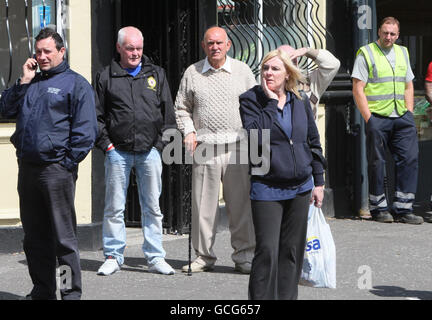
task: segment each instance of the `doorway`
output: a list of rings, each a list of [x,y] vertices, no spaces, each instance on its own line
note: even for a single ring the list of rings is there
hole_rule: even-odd
[[[144,38],[144,54],[155,64],[165,68],[173,100],[174,102],[181,78],[186,68],[191,64],[199,60],[200,48],[198,5],[198,0],[149,0],[145,1],[129,0],[123,0],[119,3],[120,11],[117,22],[118,28],[126,26],[134,26],[142,31]],[[166,233],[184,233],[189,231],[191,176],[191,166],[178,164],[167,165],[163,163],[162,192],[160,199],[161,210],[164,216],[163,226]],[[141,226],[141,212],[134,172],[132,172],[129,187],[125,213],[125,222],[127,226]]]

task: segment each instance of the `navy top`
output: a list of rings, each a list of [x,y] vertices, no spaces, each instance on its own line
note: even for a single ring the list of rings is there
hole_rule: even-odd
[[[314,187],[313,176],[307,182],[297,188],[288,188],[272,186],[258,181],[252,181],[251,184],[250,196],[251,200],[268,201],[275,201],[286,200],[295,198],[297,194],[306,192],[310,190]],[[282,110],[278,108],[277,119],[285,134],[291,139],[292,131],[292,118],[290,101],[292,92],[287,92],[286,98],[286,102]]]
[[[292,131],[292,124],[291,107],[290,103],[291,97],[291,93],[287,91],[286,96],[286,102],[282,110],[278,108],[276,109],[278,110],[277,115],[277,119],[279,123],[283,129],[285,134],[291,139]]]

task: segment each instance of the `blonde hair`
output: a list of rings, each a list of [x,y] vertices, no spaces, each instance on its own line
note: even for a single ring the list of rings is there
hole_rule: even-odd
[[[285,90],[293,92],[297,97],[297,98],[302,99],[300,94],[298,90],[298,81],[304,81],[304,77],[302,74],[300,69],[295,66],[287,53],[284,50],[278,49],[268,52],[262,61],[261,68],[261,75],[263,74],[263,70],[264,64],[272,58],[277,57],[281,60],[285,67],[285,69],[289,77],[285,84]]]

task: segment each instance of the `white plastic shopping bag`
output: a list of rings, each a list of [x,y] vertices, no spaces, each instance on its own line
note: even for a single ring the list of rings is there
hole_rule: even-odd
[[[300,282],[301,285],[316,287],[336,288],[336,250],[330,228],[325,219],[321,209],[316,207],[312,204],[309,209],[307,232],[307,240],[303,265]]]

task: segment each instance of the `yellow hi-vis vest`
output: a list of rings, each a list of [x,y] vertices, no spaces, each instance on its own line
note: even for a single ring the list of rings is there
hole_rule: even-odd
[[[367,98],[370,111],[379,115],[385,116],[389,116],[395,108],[398,115],[402,116],[406,111],[404,96],[406,83],[405,84],[409,61],[408,51],[405,47],[394,44],[395,58],[395,68],[393,69],[386,57],[375,42],[364,46],[358,50],[357,55],[363,53],[369,67],[369,74],[368,81],[364,90]]]

